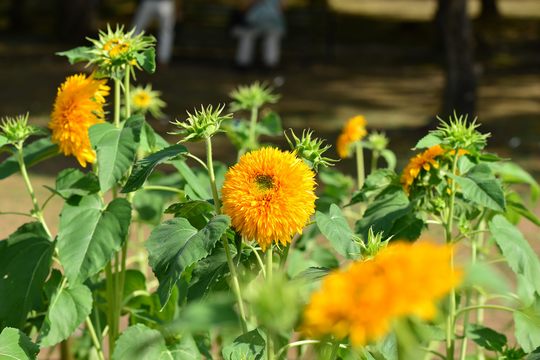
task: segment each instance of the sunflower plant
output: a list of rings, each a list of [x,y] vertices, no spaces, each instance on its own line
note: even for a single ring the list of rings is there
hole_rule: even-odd
[[[285,135],[290,150],[261,142],[260,137],[282,133],[278,114],[266,109],[280,98],[271,88],[257,83],[234,90],[232,105],[202,105],[171,122],[169,137],[159,136],[145,116],[153,108],[137,97],[152,88],[134,85],[135,71],[153,69],[153,40],[141,34],[108,29],[88,46],[64,52],[71,61],[87,61],[90,73],[70,76],[59,86],[47,130],[32,126],[30,115],[3,118],[0,125],[0,151],[9,153],[0,164],[0,179],[19,172],[33,206],[27,213],[0,212],[28,219],[0,245],[0,358],[33,359],[58,347],[63,359],[306,359],[534,359],[540,345],[538,318],[540,260],[516,226],[521,217],[538,226],[540,221],[526,205],[540,194],[540,185],[522,168],[485,150],[490,135],[482,133],[477,122],[455,115],[416,143],[415,154],[399,173],[386,135],[367,130],[364,116],[351,117],[338,139],[337,152],[344,158],[355,150],[358,170],[357,181],[335,169],[330,146],[310,129]],[[37,198],[28,167],[60,154],[74,158],[74,168],[61,169],[47,199]],[[231,165],[216,161],[215,138],[226,135],[238,149],[238,160]],[[489,316],[496,310],[511,316],[512,338],[493,326]],[[63,200],[57,228],[48,224],[44,215],[53,196]],[[365,177],[363,151],[371,151],[371,168]],[[514,281],[506,281],[498,272],[501,266],[510,268]],[[531,199],[523,198],[523,183],[530,188]],[[204,142],[202,154],[196,150],[195,142]]]

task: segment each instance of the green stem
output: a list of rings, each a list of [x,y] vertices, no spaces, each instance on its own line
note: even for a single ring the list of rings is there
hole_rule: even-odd
[[[333,360],[337,359],[338,352],[339,350],[340,344],[337,340],[332,346],[330,355],[329,360]]]
[[[268,284],[273,281],[273,246],[271,245],[266,254],[266,280]],[[267,328],[267,339],[266,344],[267,360],[274,360],[274,348],[273,335],[271,330]]]
[[[86,325],[91,337],[93,344],[96,349],[98,357],[99,360],[105,360],[101,345],[96,334],[93,324],[89,317],[87,317],[86,320]]]
[[[130,97],[130,81],[131,69],[128,65],[126,68],[124,79],[124,100],[126,119],[130,117],[131,116]]]
[[[460,308],[462,309],[457,310],[456,315],[456,319],[461,315],[470,311],[481,309],[487,309],[498,310],[502,311],[513,312],[517,311],[516,309],[509,307],[501,305],[487,304],[483,304],[485,305],[476,305]]]
[[[107,320],[109,331],[109,358],[112,358],[112,354],[115,346],[116,332],[115,334],[114,321],[115,298],[114,289],[114,279],[112,271],[112,261],[107,264],[105,269],[106,273],[106,281],[107,307]]]
[[[455,342],[454,338],[456,303],[456,291],[453,287],[449,296],[448,315],[446,319],[446,356],[448,360],[454,360],[454,355]],[[454,225],[454,208],[456,197],[456,182],[452,180],[450,188],[450,204],[448,210],[448,217],[446,218],[445,231],[445,239],[447,244],[452,244],[452,229]],[[452,174],[455,175],[457,170],[458,152],[456,150],[452,164]],[[452,274],[454,271],[454,249],[450,248],[450,270]]]
[[[118,128],[120,127],[120,119],[121,97],[121,84],[119,80],[115,79],[114,82],[114,105],[113,122],[115,127]]]
[[[243,333],[247,333],[247,325],[245,311],[241,293],[241,290],[235,265],[234,265],[230,251],[228,243],[227,236],[223,234],[222,239],[224,248],[231,277],[233,291],[235,295],[238,305],[241,318],[241,325]]]
[[[17,150],[17,158],[20,170],[22,175],[28,192],[31,198],[33,206],[33,216],[39,220],[49,237],[53,238],[47,225],[40,207],[37,200],[36,196],[28,174],[24,160],[23,148],[23,144],[21,143],[16,146]]]
[[[363,186],[365,178],[365,170],[364,163],[363,148],[362,144],[359,140],[355,144],[356,153],[357,169],[357,180],[358,190],[360,190]]]
[[[253,149],[257,148],[256,129],[257,122],[258,118],[258,107],[252,107],[251,110],[250,126],[249,133],[249,146]]]
[[[157,185],[146,185],[141,188],[144,190],[150,191],[153,190],[160,191],[164,191],[176,193],[183,195],[184,193],[184,191],[177,188],[167,186]]]
[[[34,217],[31,214],[19,212],[0,212],[0,215],[16,215],[30,217]]]
[[[238,277],[228,244],[227,236],[223,234],[222,239],[224,248],[231,277],[233,291],[235,295],[238,305],[241,318],[241,324],[243,333],[247,333],[247,328],[246,317]],[[207,154],[207,166],[216,214],[221,214],[221,205],[217,189],[216,181],[213,166],[213,159],[211,137],[205,138]]]
[[[370,174],[376,171],[379,157],[380,156],[379,151],[375,150],[372,151],[372,156],[371,165]]]
[[[266,270],[263,262],[256,248],[250,244],[246,242],[249,248],[251,248],[256,258],[262,273],[263,273],[263,275],[266,279]]]
[[[214,203],[216,214],[221,214],[221,205],[217,189],[216,181],[214,172],[213,163],[212,145],[210,136],[205,139],[206,144],[207,162],[207,166]]]

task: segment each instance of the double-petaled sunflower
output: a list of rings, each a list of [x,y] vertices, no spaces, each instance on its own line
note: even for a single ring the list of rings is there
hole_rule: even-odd
[[[427,149],[423,152],[411,158],[408,164],[404,169],[400,180],[406,192],[408,192],[413,183],[420,173],[422,169],[428,171],[432,168],[439,169],[439,163],[437,158],[445,153],[445,151],[440,145],[436,145]]]
[[[86,163],[93,163],[96,157],[95,153],[91,146],[88,134],[89,127],[93,125],[104,121],[104,114],[103,107],[105,103],[105,98],[109,93],[109,88],[106,84],[106,80],[98,80],[91,76],[87,76],[83,74],[79,74],[68,77],[64,83],[59,87],[48,127],[52,130],[52,141],[58,144],[61,152],[67,156],[72,155],[76,157],[81,166],[86,167]]]
[[[367,135],[366,126],[366,120],[362,115],[358,115],[349,119],[345,125],[341,133],[338,138],[337,143],[337,149],[338,153],[341,158],[345,158],[350,156],[350,148],[352,144],[363,139]]]
[[[256,240],[264,251],[273,243],[288,244],[294,234],[300,233],[314,211],[316,197],[314,193],[315,183],[313,171],[300,159],[294,153],[284,152],[274,148],[263,148],[249,153],[242,156],[237,164],[230,169],[225,176],[225,180],[222,191],[224,213],[230,216],[234,228],[244,237],[249,240]]]
[[[320,338],[331,336],[341,339],[348,337],[354,346],[362,346],[369,342],[381,338],[388,332],[393,321],[402,317],[417,316],[425,320],[433,319],[436,314],[436,302],[447,294],[460,283],[462,275],[461,271],[452,269],[449,262],[452,247],[424,242],[414,244],[408,243],[395,243],[380,251],[373,259],[354,263],[346,269],[334,271],[324,278],[320,289],[313,294],[305,311],[302,329],[306,334]]]

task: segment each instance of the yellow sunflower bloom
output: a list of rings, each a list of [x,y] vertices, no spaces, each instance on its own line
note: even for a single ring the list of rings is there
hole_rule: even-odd
[[[354,346],[361,346],[381,338],[389,331],[393,320],[408,316],[417,316],[425,320],[432,320],[436,314],[436,302],[447,294],[460,283],[462,276],[461,270],[452,270],[449,263],[452,247],[424,242],[414,244],[398,242],[380,251],[373,259],[354,263],[345,270],[337,270],[323,279],[320,289],[313,294],[304,314],[302,329],[308,335],[318,337],[333,336],[340,339],[349,337]]]
[[[337,148],[338,154],[341,158],[345,158],[350,156],[350,145],[355,142],[363,139],[367,134],[366,127],[367,123],[365,119],[362,115],[358,115],[349,119],[338,138],[337,143]]]
[[[161,92],[153,90],[151,84],[147,84],[145,87],[139,86],[131,88],[131,107],[133,112],[145,114],[148,112],[158,119],[164,116],[162,110],[166,105],[166,103],[160,99]]]
[[[89,127],[93,125],[104,121],[104,115],[103,106],[105,102],[105,98],[109,93],[109,88],[106,84],[106,80],[97,80],[90,76],[81,74],[68,77],[64,83],[59,87],[48,127],[52,130],[52,141],[59,145],[60,151],[67,156],[72,155],[76,157],[81,166],[86,167],[86,163],[93,163],[96,157],[95,153],[91,146],[88,134]]]
[[[439,145],[436,145],[429,148],[423,152],[411,158],[409,162],[403,171],[401,178],[401,182],[406,192],[408,192],[413,183],[420,173],[422,169],[429,171],[432,167],[436,169],[439,168],[439,164],[436,158],[444,154],[445,150]]]
[[[315,183],[313,171],[300,159],[296,157],[294,153],[284,152],[274,148],[265,148],[244,154],[235,166],[229,169],[225,176],[225,181],[222,189],[223,205],[223,212],[231,217],[233,227],[249,240],[256,240],[264,251],[274,242],[284,245],[289,244],[294,234],[300,233],[314,211],[316,197],[314,193]]]

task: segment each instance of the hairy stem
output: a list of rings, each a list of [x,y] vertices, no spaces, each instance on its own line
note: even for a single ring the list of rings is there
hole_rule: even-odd
[[[273,278],[273,248],[271,244],[267,251],[266,256],[266,278],[267,284],[271,282]],[[267,329],[266,349],[267,355],[267,360],[274,360],[274,349],[273,334],[271,330]]]
[[[249,145],[251,149],[255,149],[257,146],[256,132],[256,128],[258,117],[258,107],[252,107],[251,110],[250,124],[249,133]]]
[[[365,173],[363,149],[362,143],[358,140],[355,144],[356,153],[357,171],[357,180],[358,190],[360,190],[363,186],[365,178]]]
[[[105,358],[102,349],[101,344],[96,334],[96,332],[91,320],[88,316],[85,321],[86,323],[87,328],[89,332],[94,346],[97,352],[98,358],[100,360],[105,360]]]

